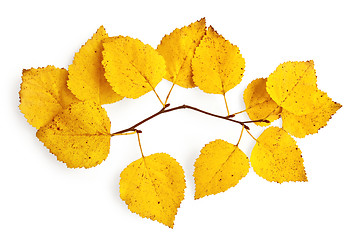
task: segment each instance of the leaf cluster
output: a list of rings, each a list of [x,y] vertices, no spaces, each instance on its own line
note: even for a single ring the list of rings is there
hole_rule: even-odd
[[[109,37],[102,25],[75,55],[72,63],[67,69],[50,66],[42,68],[33,68],[23,71],[20,95],[20,109],[29,123],[37,129],[37,137],[55,156],[69,168],[88,168],[96,166],[103,162],[109,154],[111,137],[122,135],[137,134],[142,157],[128,165],[120,174],[119,190],[121,199],[126,203],[131,211],[145,217],[173,227],[176,213],[184,197],[185,181],[184,172],[181,166],[176,160],[166,153],[156,153],[145,156],[142,151],[139,135],[141,131],[138,127],[145,122],[161,114],[180,109],[189,109],[243,125],[238,142],[233,144],[217,138],[204,146],[194,164],[195,199],[222,192],[234,186],[248,174],[251,165],[258,175],[271,182],[307,181],[301,152],[292,136],[301,138],[318,132],[341,106],[335,102],[324,92],[318,89],[314,61],[298,62],[286,62],[280,65],[266,78],[260,78],[253,81],[246,87],[243,97],[247,109],[230,114],[225,94],[241,82],[245,69],[245,61],[238,48],[215,31],[212,26],[207,27],[204,18],[189,25],[173,31],[169,35],[165,35],[156,49],[134,38],[121,36]],[[110,132],[111,124],[103,105],[117,102],[125,98],[139,98],[152,90],[162,105],[160,111],[128,128],[114,133]],[[207,93],[223,95],[227,112],[225,116],[216,115],[188,105],[169,108],[169,97],[175,85],[186,88],[197,87]],[[251,135],[256,142],[251,154],[250,158],[240,149],[239,144],[244,131]],[[257,139],[252,136],[248,124],[253,123],[260,126],[267,126],[282,117],[282,128],[272,126],[267,128]],[[156,91],[156,86],[164,78],[173,83],[166,99],[162,101]],[[251,121],[241,121],[234,119],[239,113],[247,112]]]

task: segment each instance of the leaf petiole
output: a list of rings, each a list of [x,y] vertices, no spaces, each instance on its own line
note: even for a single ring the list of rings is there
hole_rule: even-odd
[[[244,110],[237,112],[227,116],[229,118],[233,117],[237,115],[245,112],[246,110],[245,108]]]
[[[136,130],[135,131],[122,133],[115,133],[111,134],[111,136],[122,135],[131,135],[137,133]]]
[[[162,102],[162,101],[157,93],[153,87],[152,88],[153,92],[157,95],[156,96],[162,105],[163,107],[164,108],[166,104]]]
[[[243,125],[242,130],[240,136],[236,145],[234,146],[238,146],[242,137],[243,133],[245,127]]]
[[[257,142],[259,141],[249,132],[250,131],[246,129],[247,133]]]
[[[226,98],[225,93],[223,95],[225,103],[225,104],[227,111],[227,117],[231,115],[230,114],[227,102]],[[233,115],[233,114],[232,113],[232,115]]]
[[[173,82],[172,87],[171,85],[170,91],[169,91],[165,100],[165,104],[167,104],[168,100],[173,89],[175,85],[175,82]]]
[[[140,139],[139,133],[143,133],[141,132],[143,131],[137,130],[134,132],[137,134],[138,142],[141,154],[143,159],[144,159],[144,156],[141,144]]]

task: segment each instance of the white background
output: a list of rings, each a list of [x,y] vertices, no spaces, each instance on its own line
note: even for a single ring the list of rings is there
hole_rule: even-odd
[[[1,37],[0,94],[1,102],[0,239],[202,239],[206,238],[269,239],[361,239],[361,190],[360,123],[360,73],[361,65],[360,8],[355,1],[227,1],[91,1],[14,1],[1,2],[0,13]],[[252,170],[238,185],[224,193],[194,201],[193,164],[205,143],[220,138],[235,144],[241,129],[238,125],[187,110],[164,114],[141,126],[143,151],[147,155],[158,152],[166,152],[178,160],[185,170],[187,186],[184,199],[178,211],[173,229],[131,213],[118,194],[119,173],[130,163],[140,157],[136,135],[114,137],[111,141],[111,151],[106,161],[92,169],[68,169],[53,156],[35,136],[36,130],[28,124],[18,108],[22,69],[52,65],[66,68],[72,61],[74,53],[103,24],[110,36],[128,35],[156,48],[164,34],[202,18],[227,39],[238,46],[246,62],[246,70],[242,83],[227,93],[230,110],[234,112],[244,109],[242,94],[248,83],[259,77],[267,77],[282,62],[314,59],[319,88],[343,106],[320,133],[296,141],[302,150],[309,183],[271,183],[257,176]],[[125,100],[105,107],[112,122],[112,132],[123,129],[157,111],[161,106],[151,91],[137,100]],[[226,114],[222,96],[206,94],[199,90],[176,87],[169,101],[174,106],[185,103],[222,115]],[[249,157],[254,141],[246,134],[239,145]],[[155,88],[164,99],[171,85],[165,79]],[[250,125],[253,135],[258,137],[262,128]],[[236,118],[247,121],[246,114]],[[280,120],[273,125],[281,126]]]

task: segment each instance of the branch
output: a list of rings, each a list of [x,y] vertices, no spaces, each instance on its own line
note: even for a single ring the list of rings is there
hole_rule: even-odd
[[[133,132],[140,131],[136,129],[136,128],[146,122],[161,114],[181,109],[190,109],[210,116],[233,122],[239,124],[241,124],[245,129],[249,130],[249,127],[245,124],[249,123],[258,122],[270,122],[267,120],[245,121],[245,122],[235,120],[225,116],[222,116],[210,113],[200,109],[187,105],[183,105],[172,108],[167,109],[170,105],[171,104],[166,104],[161,110],[154,114],[148,117],[134,125],[130,127],[120,131],[111,134],[111,136],[120,135],[124,135],[124,133],[129,132]]]
[[[234,122],[240,124],[246,128],[247,129],[249,129],[249,127],[244,124],[246,123],[243,122],[231,119],[224,116],[222,116],[210,113],[200,109],[187,105],[180,105],[182,106],[175,107],[164,111],[164,112],[168,112],[180,109],[189,109],[208,115],[214,117],[223,119],[229,121]]]
[[[170,106],[170,104],[166,104],[161,110],[147,118],[128,128],[111,134],[111,136],[120,135],[121,135],[127,132],[135,132],[140,131],[135,128],[137,127],[153,118],[161,114],[165,111],[166,108]]]

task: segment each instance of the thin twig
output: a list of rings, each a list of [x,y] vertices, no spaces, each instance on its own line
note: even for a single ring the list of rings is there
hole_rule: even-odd
[[[228,118],[228,117],[215,114],[199,109],[198,108],[187,105],[183,105],[172,108],[167,109],[170,105],[171,104],[166,104],[163,108],[156,113],[135,124],[132,126],[120,131],[111,134],[111,136],[122,135],[125,133],[129,132],[140,131],[135,128],[152,119],[157,116],[167,112],[175,111],[181,109],[190,109],[210,116],[222,119],[239,124],[241,124],[247,130],[249,130],[249,127],[245,124],[255,122],[264,122],[268,120],[245,121],[247,122],[238,121],[233,119]]]
[[[225,117],[227,116],[216,115],[218,114],[213,114],[203,110],[187,105],[182,105],[180,106],[165,110],[164,112],[168,112],[173,111],[180,109],[190,109],[207,115],[218,118],[233,122],[240,124],[246,128],[247,129],[249,129],[250,128],[243,123],[245,122],[235,120]]]
[[[157,116],[158,115],[162,114],[167,107],[169,107],[170,104],[166,104],[161,110],[147,118],[130,127],[120,131],[116,132],[110,135],[113,135],[111,136],[120,135],[127,132],[137,131],[136,128],[137,127],[142,124]]]

